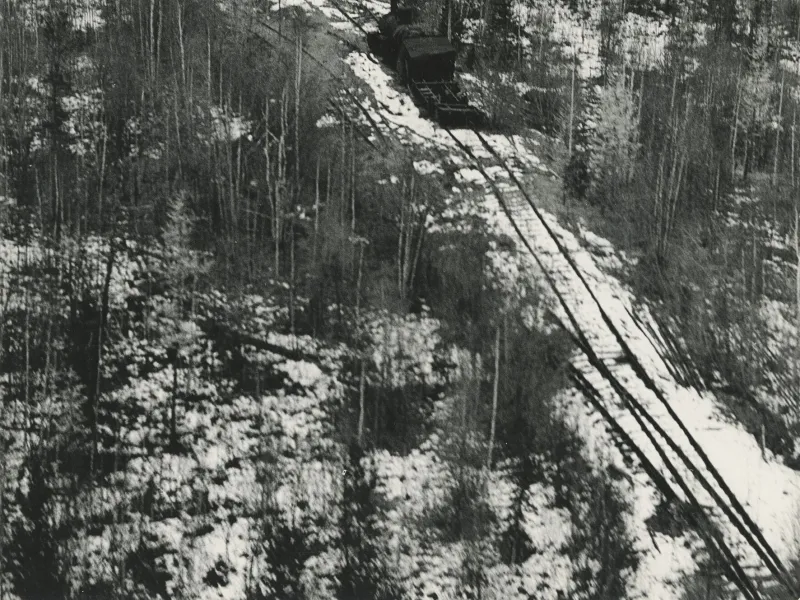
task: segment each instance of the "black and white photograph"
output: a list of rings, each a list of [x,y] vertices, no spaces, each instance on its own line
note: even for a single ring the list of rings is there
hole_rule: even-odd
[[[0,600],[799,600],[800,577],[800,0],[0,0]]]

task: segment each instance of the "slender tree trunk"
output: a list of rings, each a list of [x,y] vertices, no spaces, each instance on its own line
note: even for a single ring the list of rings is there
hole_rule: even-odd
[[[341,150],[342,157],[341,168],[341,185],[339,206],[337,211],[338,223],[343,226],[344,224],[344,215],[346,208],[346,199],[347,185],[349,178],[349,170],[347,164],[347,122],[343,109],[342,114],[342,127]]]
[[[27,448],[29,444],[29,433],[31,429],[30,415],[31,409],[31,396],[30,392],[31,382],[31,363],[30,359],[31,353],[31,345],[30,341],[31,335],[31,328],[30,324],[32,307],[31,302],[31,294],[26,284],[25,291],[25,331],[24,338],[25,360],[24,399],[24,417],[23,424],[25,431],[24,441]],[[28,258],[26,254],[26,263],[28,262]]]
[[[795,200],[794,211],[795,215],[794,232],[794,243],[796,255],[796,308],[796,327],[800,329],[800,198],[795,194]],[[795,384],[794,388],[800,395],[800,340],[796,336],[795,341]]]
[[[461,420],[462,436],[466,437],[467,415],[469,404],[469,391],[465,391],[463,395],[462,403]],[[471,356],[472,370],[471,368],[470,378],[474,385],[477,380],[477,352],[472,351]]]
[[[267,96],[265,103],[265,172],[266,194],[267,205],[272,216],[270,223],[272,236],[274,237],[276,233],[275,228],[275,224],[272,187],[271,172],[271,155],[270,151],[271,141],[270,122],[269,97]]]
[[[408,222],[406,226],[407,231],[405,240],[404,255],[402,262],[401,296],[404,300],[407,296],[412,255],[413,228]],[[415,191],[415,178],[412,173],[411,179],[410,190],[409,207],[412,213],[416,204]]]
[[[176,3],[178,32],[181,63],[181,79],[184,90],[187,84],[186,73],[186,64],[184,40],[183,25],[182,15],[183,15],[183,3],[179,0]],[[192,106],[191,102],[189,105]]]
[[[54,215],[55,219],[54,226],[54,235],[56,243],[60,243],[61,239],[63,224],[63,216],[64,212],[59,183],[59,170],[58,153],[53,154],[52,170],[54,209]]]
[[[350,179],[351,185],[350,190],[351,234],[355,234],[356,218],[356,155],[354,137],[354,131],[355,127],[354,124],[351,128],[351,137],[350,141],[351,151],[351,175]]]
[[[158,5],[158,31],[156,40],[155,55],[155,69],[154,73],[157,80],[158,77],[159,69],[161,58],[161,44],[163,28],[163,1],[159,0]]]
[[[773,164],[773,169],[771,182],[772,186],[776,186],[779,159],[780,143],[780,133],[782,125],[782,111],[784,90],[785,78],[785,71],[782,71],[780,94],[778,112],[778,120],[776,130],[776,135],[775,150]]]
[[[795,181],[794,174],[795,167],[794,162],[794,137],[795,127],[797,124],[797,109],[792,111],[792,147],[791,162],[792,184],[792,191],[797,187],[797,182]]]
[[[300,189],[300,122],[301,118],[300,113],[300,101],[302,77],[302,64],[303,50],[302,39],[298,33],[297,40],[296,75],[295,82],[295,146],[294,150],[295,158],[295,194],[299,197]]]
[[[757,300],[758,289],[757,291],[758,277],[757,254],[758,244],[756,226],[751,229],[753,233],[752,242],[752,252],[751,273],[750,296],[751,303]],[[748,361],[748,365],[752,365],[752,355]],[[752,351],[752,343],[748,345]]]
[[[755,144],[752,138],[752,131],[755,121],[755,109],[753,109],[750,124],[747,129],[745,135],[745,151],[744,172],[743,177],[744,181],[748,181],[749,174],[752,167],[752,163],[754,159]],[[759,168],[757,164],[755,168]]]
[[[403,245],[406,226],[406,193],[405,180],[403,183],[401,194],[400,221],[397,254],[397,280],[398,290],[401,299],[404,299],[404,294],[403,275],[404,269],[403,265],[404,247]]]
[[[294,215],[291,215],[291,220],[289,225],[290,245],[290,281],[289,290],[290,296],[289,300],[290,314],[290,332],[294,337],[295,331],[295,303],[296,299],[295,282],[295,222]]]
[[[327,164],[326,194],[325,206],[330,215],[331,200],[332,196],[332,165],[330,159]]]
[[[316,171],[315,193],[314,214],[314,226],[313,249],[313,262],[315,269],[317,266],[318,242],[319,226],[320,191],[320,158],[317,156]]]
[[[731,178],[734,183],[735,181],[736,167],[736,148],[739,125],[739,111],[741,99],[741,91],[737,74],[737,94],[735,106],[734,125],[731,148]]]
[[[242,182],[244,174],[243,172],[242,155],[242,144],[243,136],[239,135],[237,142],[236,163],[236,179],[234,188],[235,190],[235,196],[238,207],[241,202],[242,196]],[[239,97],[238,108],[238,114],[243,115],[242,106],[242,98],[240,93]],[[245,234],[247,233],[248,221],[246,220]],[[238,229],[235,234],[239,235]],[[248,201],[248,209],[249,207],[249,199]],[[237,215],[239,212],[237,209]]]
[[[359,416],[357,430],[357,438],[360,446],[363,442],[363,436],[365,413],[365,361],[363,355],[360,360],[360,370],[359,393]]]
[[[366,241],[365,239],[360,239],[355,242],[359,249],[359,255],[357,272],[356,291],[355,305],[356,313],[356,320],[358,324],[360,321],[361,295],[361,290],[363,271],[364,248]]]
[[[210,30],[208,26],[206,26],[207,40],[207,91],[208,101],[211,102],[212,100],[212,54],[211,41]]]
[[[280,118],[281,126],[280,137],[278,141],[277,172],[274,195],[274,208],[275,230],[274,236],[275,258],[275,273],[276,277],[280,277],[280,244],[282,236],[283,218],[283,204],[285,200],[285,195],[287,187],[286,180],[286,137],[288,129],[288,88],[284,87],[281,99],[281,113]]]
[[[237,196],[236,193],[236,173],[233,162],[233,154],[227,146],[223,146],[223,150],[226,160],[227,171],[229,207],[228,207],[230,228],[228,232],[229,240],[234,240],[239,236],[238,223]],[[228,108],[231,102],[227,102],[225,110],[226,114],[228,113]],[[230,127],[226,125],[226,136],[230,131]]]
[[[170,441],[170,446],[175,449],[178,443],[177,428],[177,406],[178,384],[178,375],[180,355],[178,347],[176,348],[175,359],[175,363],[173,366],[173,387],[170,405],[170,433],[169,437]]]
[[[687,161],[685,153],[682,153],[679,159],[677,174],[669,206],[669,212],[667,220],[667,226],[665,236],[665,248],[674,226],[678,203],[679,202],[681,186],[686,169]]]
[[[224,74],[222,69],[219,70],[218,91],[219,95],[218,96],[218,103],[225,108],[225,99],[223,91],[223,76]],[[222,51],[223,50],[219,49],[220,55],[222,55]]]
[[[100,173],[98,189],[98,223],[101,233],[103,230],[103,216],[104,194],[104,185],[106,165],[108,132],[108,130],[104,125],[104,131],[103,135],[101,161],[100,166]],[[0,97],[2,97],[1,92]]]
[[[489,442],[488,446],[487,469],[491,469],[492,463],[493,448],[495,439],[499,388],[500,366],[500,351],[501,325],[498,324],[496,332],[494,351],[494,373],[493,390],[492,411]]]
[[[382,383],[380,393],[376,394],[373,424],[373,436],[376,444],[380,442],[379,433],[379,417],[382,410],[385,391],[390,383],[392,373],[393,363],[392,359],[388,324],[385,323],[383,328],[384,340],[384,360],[382,366]]]
[[[416,249],[414,255],[411,266],[409,277],[406,285],[408,291],[413,291],[413,287],[416,277],[417,268],[421,254],[421,250],[423,245],[427,230],[426,225],[428,211],[426,210],[422,216],[418,230]]]
[[[363,433],[365,413],[365,358],[363,354],[359,358],[360,366],[359,395],[359,415],[357,435],[358,443],[361,444],[363,439]],[[356,287],[356,301],[355,305],[356,315],[356,325],[361,331],[361,322],[360,313],[361,307],[360,302],[363,267],[364,245],[367,240],[355,240],[359,248],[359,254],[358,269]]]
[[[573,61],[571,76],[570,103],[568,123],[568,156],[572,156],[573,142],[574,114],[575,88],[576,57]]]
[[[149,74],[151,81],[155,81],[155,62],[156,64],[155,55],[155,0],[150,0],[149,31],[148,55],[149,69]]]
[[[659,158],[659,166],[656,180],[656,184],[654,198],[654,212],[655,234],[657,254],[660,256],[661,252],[661,244],[663,225],[663,189],[664,169],[666,157],[663,151]]]
[[[447,0],[447,34],[448,40],[452,41],[452,0]]]

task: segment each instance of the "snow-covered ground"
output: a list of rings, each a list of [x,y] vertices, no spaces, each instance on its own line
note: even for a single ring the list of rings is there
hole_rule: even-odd
[[[99,0],[74,0],[67,5],[59,5],[55,10],[66,10],[72,27],[77,30],[85,32],[100,28],[105,24],[101,14],[103,3]],[[50,0],[10,0],[10,4],[15,6],[27,23],[33,24],[48,16],[51,4]]]
[[[578,67],[578,75],[584,79],[599,76],[602,67],[601,48],[603,43],[600,32],[600,24],[602,7],[601,3],[592,3],[580,14],[573,13],[563,2],[553,0],[544,2],[520,4],[517,11],[519,22],[531,38],[542,36],[562,47],[565,57],[576,59]],[[620,50],[627,64],[635,69],[650,70],[661,66],[668,38],[667,34],[668,22],[664,19],[646,17],[633,13],[626,13],[614,40],[620,42]],[[703,29],[696,33],[698,41],[703,41]]]
[[[341,558],[335,545],[342,492],[343,448],[333,429],[334,416],[351,390],[341,369],[349,350],[276,331],[288,314],[270,298],[255,294],[233,297],[219,291],[196,296],[194,314],[180,314],[172,294],[144,294],[149,280],[169,272],[169,253],[151,247],[144,257],[134,244],[118,248],[111,277],[111,322],[127,324],[109,339],[103,364],[104,392],[100,401],[99,434],[113,450],[115,467],[99,487],[85,489],[74,504],[90,525],[74,534],[70,581],[77,590],[117,584],[134,593],[142,583],[133,571],[117,581],[114,570],[134,559],[163,580],[165,598],[180,592],[191,598],[243,598],[250,578],[268,576],[269,565],[258,550],[266,544],[260,517],[268,500],[287,523],[313,523],[312,534],[325,548],[305,563],[304,584],[311,598],[331,598]],[[396,577],[415,588],[408,593],[427,598],[458,597],[464,559],[470,550],[465,542],[432,542],[426,528],[416,526],[424,509],[433,510],[445,503],[455,477],[442,452],[453,399],[441,394],[433,399],[432,433],[406,455],[379,450],[370,456],[377,473],[377,489],[389,510],[380,524]],[[541,589],[541,598],[555,600],[572,586],[573,563],[565,551],[572,531],[570,511],[554,506],[553,488],[542,483],[526,490],[523,526],[532,543],[532,555],[518,568],[484,555],[493,565],[486,576],[496,598],[527,598],[530,591]],[[369,378],[396,389],[423,379],[432,387],[446,382],[435,360],[460,361],[457,350],[442,348],[437,322],[425,314],[400,317],[382,311],[363,315],[372,343]],[[56,389],[52,398],[44,392],[33,415],[16,410],[6,395],[14,393],[11,379],[0,379],[0,418],[5,432],[26,422],[34,428],[52,418],[65,427],[79,397]],[[203,329],[210,324],[230,325],[251,341],[242,350],[249,368],[264,378],[249,394],[241,389],[242,381],[225,369],[231,353]],[[475,471],[488,493],[488,504],[499,524],[507,523],[513,488],[502,465],[492,472]],[[47,255],[34,244],[29,248],[7,240],[3,245],[0,280],[9,281],[22,265],[35,266]],[[63,266],[75,264],[71,252],[86,253],[85,272],[102,272],[111,251],[107,244],[91,240],[84,251],[77,247],[59,252]],[[24,460],[30,437],[4,435],[7,446],[2,465],[7,473],[26,473]],[[28,476],[4,481],[5,513],[12,527],[23,523],[15,493],[27,493],[31,482]],[[24,304],[1,314],[10,332],[17,333]],[[138,317],[127,314],[128,306],[141,301],[148,309]],[[15,282],[14,289],[40,289],[36,281]],[[99,296],[103,280],[88,283],[93,295]],[[169,439],[173,410],[175,415],[175,440]],[[308,358],[289,358],[282,353],[304,353]],[[273,345],[270,350],[259,349],[257,340]]]
[[[237,393],[234,383],[218,376],[212,385],[203,374],[220,374],[225,360],[192,319],[175,319],[171,298],[152,299],[151,332],[136,331],[116,342],[107,362],[124,383],[106,393],[122,449],[136,455],[99,496],[112,514],[138,493],[155,509],[136,523],[115,523],[92,535],[78,560],[78,582],[91,583],[107,577],[108,556],[134,550],[146,534],[170,572],[182,574],[170,582],[170,593],[181,586],[192,596],[242,598],[254,544],[261,542],[252,514],[265,493],[255,457],[266,447],[279,458],[274,494],[281,512],[298,521],[307,516],[321,520],[320,535],[330,535],[336,516],[333,506],[340,493],[341,449],[329,433],[330,415],[346,392],[339,370],[344,349],[322,347],[311,339],[275,333],[276,308],[265,297],[244,298],[247,333],[292,352],[302,349],[317,360],[292,359],[253,347],[246,351],[248,360],[282,379],[282,387],[253,394]],[[547,221],[577,263],[606,310],[678,414],[783,558],[795,551],[795,524],[800,498],[800,477],[769,455],[764,461],[759,444],[740,427],[720,419],[714,397],[676,384],[653,343],[630,316],[637,299],[603,267],[624,262],[608,242],[586,231],[579,240],[548,214]],[[420,176],[448,177],[450,211],[455,216],[469,210],[483,217],[495,231],[516,239],[516,233],[487,186],[485,176],[461,154],[453,137],[424,117],[384,68],[356,50],[345,61],[372,92],[362,103],[383,129],[420,154],[413,167]],[[697,537],[691,533],[673,537],[649,531],[645,521],[654,514],[659,495],[641,469],[629,469],[605,427],[578,392],[568,389],[559,398],[560,409],[586,441],[586,456],[601,467],[610,463],[629,476],[623,485],[634,507],[629,524],[642,560],[632,582],[634,598],[666,600],[681,597],[681,576],[694,572]],[[436,457],[437,433],[408,455],[375,454],[381,493],[395,504],[384,526],[398,551],[397,571],[419,581],[422,594],[451,596],[465,549],[457,544],[433,546],[410,536],[405,527],[412,512],[439,499],[451,477]],[[696,456],[664,410],[626,365],[616,364],[619,353],[597,309],[557,251],[538,219],[512,190],[507,194],[524,235],[553,275],[594,348],[696,462]],[[548,599],[570,591],[571,564],[561,553],[569,532],[569,516],[553,506],[545,485],[528,490],[526,527],[538,550],[518,573],[499,566],[491,576],[508,597],[525,580],[533,587],[549,578]],[[399,386],[411,378],[432,376],[432,358],[437,346],[436,322],[425,317],[403,320],[378,313],[368,320],[376,349],[371,361],[377,366],[392,364],[391,384]],[[523,133],[512,136],[487,135],[488,141],[521,177],[533,170],[555,176],[536,153],[536,143]],[[531,278],[541,278],[538,265],[522,251],[513,258],[498,253],[492,257],[497,280],[510,294],[522,298]],[[15,295],[6,305],[6,275],[17,270],[22,255],[35,264],[45,254],[35,242],[23,249],[8,241],[0,241],[0,305],[14,309],[36,300]],[[147,268],[123,252],[116,258],[110,297],[112,308],[122,310],[136,293],[134,282]],[[554,31],[565,39],[581,39],[581,63],[590,75],[600,42],[566,17],[558,19]],[[452,134],[476,154],[491,178],[502,182],[506,176],[472,131],[458,130]],[[190,451],[176,454],[149,450],[165,442],[165,425],[177,393],[178,438]],[[280,5],[321,10],[339,30],[353,27],[326,0],[288,0]],[[80,136],[94,100],[89,96],[69,98],[71,133]],[[88,273],[101,273],[110,253],[107,244],[95,239],[82,250]],[[244,136],[248,125],[235,116],[214,112],[215,134],[221,138]],[[500,470],[491,474],[492,508],[501,516],[508,501],[508,483]],[[605,401],[657,465],[661,462],[610,393]],[[657,61],[663,46],[660,25],[648,22],[631,25],[651,32],[652,43],[638,60]],[[328,592],[330,563],[320,559],[312,562],[312,588],[323,598]],[[596,371],[578,355],[573,362],[601,389]],[[168,347],[177,340],[182,340],[179,367],[167,360]],[[729,525],[724,532],[742,555],[755,562]],[[219,586],[200,585],[211,571],[226,572]],[[229,297],[211,295],[204,304],[215,309],[230,303]],[[197,506],[196,514],[172,514],[174,506]],[[372,3],[374,13],[385,12],[385,4]],[[550,298],[552,311],[563,318],[560,307]],[[96,291],[104,283],[99,278],[91,284]],[[439,409],[446,412],[446,397]]]
[[[114,441],[115,468],[101,486],[81,493],[75,506],[91,524],[90,530],[75,532],[70,582],[77,589],[112,583],[112,570],[136,557],[155,556],[145,567],[164,574],[167,598],[180,592],[191,598],[243,598],[247,576],[254,564],[254,548],[262,543],[257,517],[268,485],[262,472],[266,455],[277,457],[270,473],[276,483],[271,492],[279,510],[290,519],[298,510],[321,520],[322,533],[336,524],[330,512],[340,493],[341,450],[331,436],[331,411],[337,410],[344,390],[338,375],[342,349],[321,346],[309,337],[281,335],[273,329],[285,312],[264,297],[229,298],[218,292],[197,297],[197,314],[180,316],[172,297],[155,294],[147,299],[141,296],[148,277],[169,268],[169,252],[143,252],[131,244],[115,252],[108,303],[115,326],[103,360],[104,393],[99,403],[99,436]],[[14,392],[12,379],[0,379],[0,416],[4,440],[3,472],[23,475],[26,452],[37,438],[7,433],[31,428],[35,433],[52,418],[59,424],[48,429],[66,436],[78,396],[68,387],[37,395],[36,411],[24,411],[7,398]],[[253,348],[248,352],[251,363],[281,381],[280,386],[255,394],[243,393],[223,371],[226,358],[199,325],[206,318],[213,319],[236,305],[247,318],[238,323],[241,332],[291,352],[308,352],[310,359],[294,359]],[[29,290],[0,303],[5,332],[21,345],[17,320],[25,307],[40,319],[35,295],[56,287],[34,279],[14,280],[20,269],[36,268],[47,255],[38,245],[22,246],[5,239],[0,247],[0,281],[17,290]],[[70,278],[102,272],[111,251],[106,243],[91,240],[77,248],[62,248],[48,267],[56,270],[71,268]],[[8,477],[3,481],[4,513],[12,528],[23,524],[14,498],[29,487],[28,477]],[[60,300],[47,297],[52,319],[58,322],[68,314],[66,295]],[[129,318],[129,303],[141,301],[148,307],[144,319]],[[84,280],[88,292],[98,298],[104,282]],[[206,581],[215,570],[225,572],[213,585]],[[170,421],[175,410],[175,440],[170,440]],[[131,577],[113,585],[137,585]],[[34,382],[40,381],[39,371],[33,371]],[[170,358],[171,348],[177,348],[176,357]]]

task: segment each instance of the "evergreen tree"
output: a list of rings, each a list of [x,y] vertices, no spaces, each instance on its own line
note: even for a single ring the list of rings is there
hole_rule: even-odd
[[[21,511],[22,520],[16,523],[12,530],[11,540],[7,547],[12,578],[16,594],[23,600],[65,600],[70,597],[68,577],[68,564],[64,546],[69,530],[65,522],[59,522],[59,513],[64,514],[57,507],[61,490],[54,489],[56,468],[51,457],[41,448],[34,448],[28,458],[24,475],[27,485],[20,490],[17,502]]]
[[[613,483],[605,475],[594,475],[588,471],[578,484],[583,489],[579,491],[580,503],[574,503],[571,510],[573,527],[570,542],[571,554],[576,565],[572,598],[579,600],[623,600],[626,596],[628,574],[636,570],[638,560],[635,550],[627,532],[626,515],[629,509]]]
[[[317,549],[310,537],[310,523],[305,515],[298,524],[284,516],[278,507],[273,505],[267,508],[262,518],[262,544],[264,572],[248,589],[247,600],[302,600],[307,598],[302,579],[307,560],[316,553]]]
[[[604,84],[608,84],[610,76],[616,63],[619,43],[619,31],[624,15],[622,8],[622,4],[617,0],[602,0],[600,22],[599,26],[600,40],[599,56],[601,61],[601,79]]]
[[[524,519],[526,504],[526,497],[529,487],[541,478],[539,458],[530,453],[515,461],[512,473],[514,488],[511,506],[511,515],[509,523],[502,536],[500,544],[500,555],[503,562],[510,565],[520,564],[526,561],[531,555],[531,541],[524,527]]]
[[[339,581],[337,596],[338,600],[395,600],[403,597],[398,584],[394,581],[380,550],[380,533],[378,529],[378,513],[375,495],[376,478],[373,471],[365,465],[365,456],[362,447],[355,440],[350,443],[342,503],[342,515],[340,525],[340,541],[343,557],[343,565],[338,577]]]
[[[736,34],[737,16],[736,3],[729,0],[707,0],[707,10],[709,18],[714,28],[714,37],[717,42],[723,41],[734,42]]]

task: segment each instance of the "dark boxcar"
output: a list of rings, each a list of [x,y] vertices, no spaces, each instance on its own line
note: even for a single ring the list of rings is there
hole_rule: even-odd
[[[402,45],[401,56],[405,61],[404,69],[405,73],[399,75],[404,76],[413,81],[452,81],[454,76],[456,52],[453,46],[446,37],[415,37],[405,39]]]
[[[409,88],[415,99],[426,106],[430,115],[444,125],[478,125],[482,120],[482,113],[470,105],[454,80],[455,70],[456,50],[446,36],[431,35],[413,23],[413,9],[397,7],[396,2],[392,2],[392,11],[378,21],[378,32],[368,34],[367,40],[371,50],[382,57],[396,69],[400,81]]]

